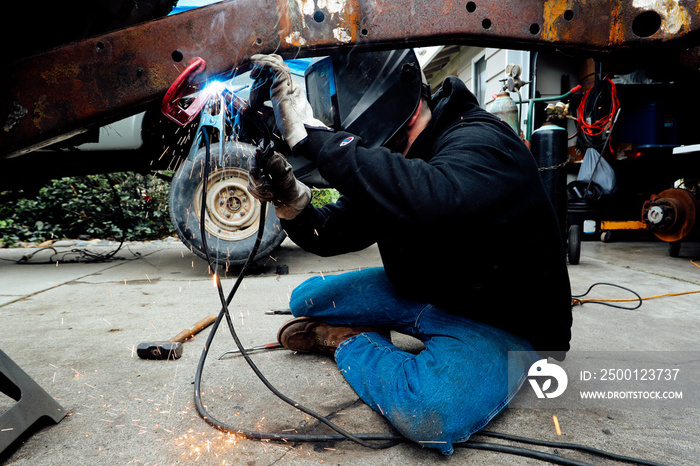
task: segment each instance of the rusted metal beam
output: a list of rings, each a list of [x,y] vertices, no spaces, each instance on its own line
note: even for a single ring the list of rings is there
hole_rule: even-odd
[[[0,157],[27,152],[93,126],[101,125],[138,111],[148,103],[161,98],[171,83],[195,56],[205,58],[207,65],[203,80],[215,75],[229,75],[243,68],[252,54],[276,52],[286,57],[323,55],[351,47],[376,48],[416,46],[456,43],[519,49],[549,48],[596,55],[635,53],[641,50],[672,49],[676,51],[691,49],[700,38],[700,3],[696,0],[518,0],[471,0],[459,2],[444,0],[229,0],[67,45],[15,61],[0,70],[0,119],[4,126],[0,134]]]

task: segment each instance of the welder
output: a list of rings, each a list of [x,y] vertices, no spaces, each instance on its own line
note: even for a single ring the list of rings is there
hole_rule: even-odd
[[[365,402],[388,419],[402,435],[422,445],[451,455],[454,443],[465,441],[503,411],[524,381],[529,366],[542,357],[564,358],[571,338],[571,294],[562,240],[554,211],[542,185],[533,156],[509,125],[481,108],[475,97],[458,77],[447,77],[432,96],[412,49],[335,55],[314,61],[306,73],[306,92],[292,81],[289,69],[278,55],[257,55],[251,58],[260,75],[271,75],[270,99],[279,130],[293,153],[314,161],[321,175],[342,194],[338,202],[313,208],[309,188],[295,179],[291,167],[279,152],[262,148],[250,164],[250,189],[259,199],[271,201],[289,237],[304,250],[323,256],[354,252],[376,243],[384,266],[310,278],[292,292],[289,306],[295,318],[281,327],[277,340],[289,350],[332,355],[344,377]],[[425,343],[422,352],[407,352],[392,344],[390,331],[411,335]]]

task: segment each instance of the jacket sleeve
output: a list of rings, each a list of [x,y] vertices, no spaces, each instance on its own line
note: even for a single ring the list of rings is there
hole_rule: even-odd
[[[508,201],[518,183],[523,183],[523,157],[532,157],[520,140],[510,137],[499,128],[489,127],[500,123],[485,118],[457,124],[446,130],[428,150],[432,153],[409,159],[383,148],[369,149],[362,147],[357,138],[345,133],[310,132],[306,148],[318,154],[317,165],[321,174],[344,195],[356,202],[373,208],[406,226],[431,227],[456,218],[475,219],[482,215],[494,215],[489,209]],[[529,176],[536,175],[536,168],[532,159]]]
[[[281,225],[292,240],[304,250],[325,257],[357,251],[367,248],[375,242],[374,233],[374,223],[363,215],[361,210],[353,209],[349,200],[342,196],[336,203],[317,208],[309,205],[293,220],[281,220]]]

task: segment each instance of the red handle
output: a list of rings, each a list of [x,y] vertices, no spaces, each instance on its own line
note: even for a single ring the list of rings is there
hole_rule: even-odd
[[[581,85],[577,85],[569,91],[569,93],[574,94],[578,92],[582,89],[582,87]]]
[[[195,99],[186,109],[182,108],[179,104],[185,90],[191,83],[194,77],[204,71],[206,67],[206,63],[201,57],[195,57],[190,64],[178,77],[171,85],[165,95],[161,106],[161,110],[164,115],[179,125],[184,126],[192,121],[205,105],[209,97],[202,94],[198,95]]]

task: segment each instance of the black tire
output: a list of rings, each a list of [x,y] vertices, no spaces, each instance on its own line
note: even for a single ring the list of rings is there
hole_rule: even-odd
[[[581,243],[580,225],[571,225],[568,230],[568,235],[567,244],[569,264],[576,265],[580,262]]]
[[[218,144],[211,144],[210,171],[207,181],[207,197],[205,223],[207,234],[206,240],[210,256],[223,266],[242,265],[247,259],[255,243],[259,226],[261,205],[248,191],[247,159],[254,153],[254,146],[238,142],[227,143],[223,156]],[[169,204],[171,220],[177,234],[186,246],[200,258],[207,259],[200,233],[201,198],[203,187],[203,175],[206,153],[205,148],[200,148],[194,156],[190,155],[178,169],[171,184]],[[255,259],[265,257],[283,241],[286,236],[272,206],[268,204],[265,222],[265,231]]]

